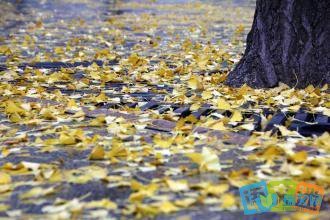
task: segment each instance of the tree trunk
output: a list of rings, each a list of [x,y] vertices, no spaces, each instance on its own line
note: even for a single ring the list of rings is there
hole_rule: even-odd
[[[257,5],[252,28],[247,38],[247,46],[244,55],[233,71],[229,75],[225,83],[236,88],[246,83],[252,87],[258,88],[267,87],[273,87],[282,82],[292,87],[302,88],[311,84],[315,86],[321,86],[327,83],[330,84],[330,0],[257,0]]]

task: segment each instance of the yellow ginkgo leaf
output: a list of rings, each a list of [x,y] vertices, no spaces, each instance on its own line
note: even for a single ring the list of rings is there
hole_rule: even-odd
[[[302,151],[298,152],[291,156],[291,159],[296,163],[303,163],[307,160],[308,156],[307,152],[305,151]]]
[[[131,54],[127,61],[128,61],[128,63],[135,67],[136,66],[140,66],[146,64],[148,61],[142,57],[141,58],[138,54],[134,53],[132,54]]]
[[[189,188],[187,180],[179,180],[177,181],[168,179],[167,181],[166,179],[166,182],[168,186],[172,191],[176,192],[185,191],[189,190]]]
[[[82,184],[92,180],[97,180],[104,179],[106,178],[108,173],[107,169],[97,166],[87,166],[79,169],[67,170],[63,171],[64,179],[68,182],[74,183],[78,183]]]
[[[78,106],[75,100],[73,99],[69,99],[67,105],[68,108],[77,107],[78,107]]]
[[[158,208],[154,207],[153,207],[150,205],[149,204],[147,205],[140,203],[139,202],[136,206],[136,212],[140,214],[140,215],[147,216],[147,215],[149,216],[153,216],[158,214],[159,212]]]
[[[15,113],[20,115],[24,115],[25,114],[25,110],[18,105],[20,104],[17,104],[12,101],[7,101],[5,105],[5,111],[7,114],[11,114]]]
[[[128,151],[122,143],[117,142],[113,142],[111,150],[107,153],[106,152],[106,156],[109,158],[116,157],[126,157],[128,155]]]
[[[85,117],[86,114],[85,113],[83,110],[77,110],[79,111],[75,112],[75,114],[70,117],[74,118],[81,118]]]
[[[58,54],[63,54],[64,52],[64,51],[63,47],[55,47],[54,50],[55,53]]]
[[[244,147],[253,147],[260,146],[261,142],[260,138],[258,136],[254,135],[252,135],[244,145]]]
[[[51,170],[51,171],[46,174],[47,175],[48,173],[48,176],[46,176],[46,179],[50,181],[51,182],[59,182],[63,180],[63,176],[60,170]],[[43,173],[44,175],[45,178],[45,173]]]
[[[96,98],[95,96],[95,101],[98,103],[102,102],[106,102],[108,98],[104,92],[101,92]]]
[[[209,148],[205,147],[202,149],[202,153],[188,153],[186,156],[188,157],[194,162],[198,164],[201,171],[220,171],[221,169],[220,163],[219,160],[218,155],[211,151]]]
[[[326,108],[323,110],[323,114],[329,117],[330,117],[330,107],[326,107],[328,108]],[[329,104],[328,105],[330,106],[330,102],[328,102]]]
[[[239,122],[243,120],[243,117],[240,111],[236,110],[233,112],[233,114],[230,119],[230,122]]]
[[[192,205],[196,202],[196,199],[190,198],[185,198],[183,199],[177,200],[174,202],[176,206],[177,206],[181,207],[186,208]]]
[[[85,208],[104,208],[113,210],[117,209],[117,204],[107,199],[104,199],[100,200],[93,201],[86,203]]]
[[[190,158],[193,162],[199,165],[203,163],[203,157],[201,153],[189,153],[185,155]]]
[[[221,184],[217,185],[210,185],[205,188],[204,192],[208,193],[206,194],[211,194],[217,196],[218,196],[224,193],[229,190],[229,184]]]
[[[92,79],[96,80],[100,80],[101,78],[100,74],[98,73],[100,72],[92,71],[91,70],[90,74],[89,74]]]
[[[194,111],[198,110],[201,106],[199,103],[195,103],[190,106],[190,111]]]
[[[62,132],[60,135],[59,139],[59,143],[65,145],[71,145],[76,143],[76,139],[73,135],[65,133],[66,132]]]
[[[201,81],[200,77],[194,75],[188,80],[188,84],[189,88],[193,89],[194,90],[203,90],[204,87],[203,86],[202,79]]]
[[[9,174],[2,172],[0,172],[0,185],[3,184],[7,184],[11,182],[11,176]]]
[[[299,133],[295,131],[291,131],[286,128],[285,126],[279,125],[275,125],[275,127],[277,127],[280,131],[283,136],[300,136],[300,135]]]
[[[326,132],[319,137],[314,140],[315,147],[316,146],[323,148],[328,151],[330,151],[330,134],[327,132]]]
[[[100,116],[92,120],[91,121],[89,125],[92,126],[98,127],[100,126],[104,126],[106,122],[105,116]]]
[[[202,99],[207,100],[207,99],[211,99],[213,96],[212,92],[210,91],[203,91],[201,95],[202,97]]]
[[[141,202],[144,198],[153,196],[156,191],[158,188],[159,187],[155,184],[151,184],[144,186],[142,185],[140,190],[137,192],[131,194],[129,198],[129,201],[132,202]]]
[[[15,113],[11,114],[9,118],[11,122],[16,123],[20,122],[21,120],[22,122],[22,118],[18,113]]]
[[[40,113],[43,118],[49,120],[53,120],[57,118],[55,117],[52,110],[48,108],[43,108],[40,112]]]
[[[221,206],[223,209],[227,209],[232,207],[236,205],[236,200],[234,195],[229,193],[225,194],[221,197]]]
[[[160,211],[161,212],[166,214],[180,210],[179,209],[179,208],[171,202],[170,201],[167,201],[163,202],[158,205],[157,205]]]
[[[104,159],[105,153],[104,149],[102,148],[104,147],[99,146],[95,146],[97,147],[94,147],[89,157],[90,160],[100,160]]]
[[[217,101],[217,105],[218,109],[225,110],[230,110],[231,108],[230,104],[224,99],[223,98],[219,98]]]
[[[203,158],[204,160],[204,164],[201,166],[204,167],[205,165],[205,169],[208,171],[220,171],[221,169],[219,160],[218,155],[213,152],[208,148],[204,147],[202,151]]]
[[[223,121],[219,121],[215,123],[211,126],[211,128],[216,130],[225,131],[227,129],[224,125]]]
[[[20,199],[34,198],[43,196],[51,194],[55,192],[54,188],[53,187],[49,188],[48,188],[37,187],[33,188],[22,194],[20,194]]]
[[[172,145],[174,140],[173,139],[173,138],[162,137],[161,135],[155,135],[154,139],[153,140],[156,145],[163,148],[168,148]]]
[[[0,205],[0,212],[3,212],[9,210],[10,206],[9,205],[1,204]]]

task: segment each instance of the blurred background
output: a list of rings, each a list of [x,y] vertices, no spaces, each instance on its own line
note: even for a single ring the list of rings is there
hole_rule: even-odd
[[[231,53],[241,52],[244,47],[245,36],[250,28],[254,12],[255,0],[214,0],[200,1],[178,0],[124,0],[101,0],[97,1],[93,0],[0,0],[0,45],[10,47],[10,51],[13,56],[4,56],[6,48],[0,54],[0,63],[9,62],[16,63],[23,62],[60,60],[64,61],[71,60],[89,60],[95,57],[98,50],[108,48],[123,56],[137,45],[144,46],[150,44],[154,47],[135,51],[148,55],[159,54],[165,52],[176,52],[175,48],[168,43],[175,42],[182,43],[186,40],[197,41],[203,44],[210,42],[215,45],[222,43],[226,44],[231,43],[236,44],[235,48],[231,48]],[[66,47],[64,51],[58,47]]]

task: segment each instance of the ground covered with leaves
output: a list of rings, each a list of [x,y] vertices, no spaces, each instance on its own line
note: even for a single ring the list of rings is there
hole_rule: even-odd
[[[232,0],[191,2],[185,1],[99,1],[79,0],[0,1],[0,100],[0,216],[17,218],[52,218],[56,219],[121,217],[198,219],[202,218],[229,219],[244,218],[238,191],[239,187],[262,180],[289,179],[314,183],[323,187],[326,191],[319,216],[300,213],[270,213],[253,216],[257,218],[289,218],[296,219],[325,218],[329,215],[330,157],[330,134],[325,132],[318,135],[305,136],[287,127],[296,121],[289,112],[296,112],[302,108],[308,113],[330,116],[330,102],[329,89],[309,87],[303,90],[291,89],[284,85],[272,89],[256,90],[245,86],[235,89],[223,85],[228,73],[239,59],[244,49],[245,36],[251,25],[255,2]],[[288,112],[285,124],[276,126],[272,131],[265,128],[275,112]],[[260,124],[255,124],[254,115],[259,116]]]

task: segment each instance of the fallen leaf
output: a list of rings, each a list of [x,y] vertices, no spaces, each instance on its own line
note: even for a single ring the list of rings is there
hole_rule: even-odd
[[[0,184],[9,184],[11,181],[11,176],[9,174],[2,172],[0,172]]]
[[[103,208],[111,210],[116,210],[118,206],[117,205],[117,204],[107,199],[103,199],[101,200],[97,200],[89,202],[84,205],[85,208]]]
[[[296,153],[290,157],[295,163],[302,163],[306,162],[306,161],[308,157],[308,155],[306,151],[301,151]]]
[[[199,165],[200,170],[205,171],[220,171],[221,169],[221,168],[218,156],[208,148],[206,147],[205,146],[202,150],[202,153],[190,153],[185,155],[191,159],[191,160]]]
[[[159,204],[156,206],[159,210],[161,213],[165,213],[166,214],[174,212],[179,210],[179,209],[176,205],[169,201],[164,201],[166,202],[163,202]]]
[[[76,142],[76,138],[73,136],[67,133],[63,132],[60,135],[59,139],[59,143],[65,145],[70,145],[78,143]]]
[[[176,192],[185,191],[189,190],[189,188],[187,180],[176,180],[178,181],[168,179],[167,181],[166,179],[166,182],[168,186],[172,191]]]
[[[225,99],[219,98],[217,101],[217,105],[218,109],[225,110],[231,110],[231,106],[230,105]]]
[[[47,188],[37,187],[35,187],[19,195],[20,199],[37,198],[47,195],[52,194],[56,191],[55,190],[53,187]]]
[[[239,122],[243,120],[243,117],[240,111],[236,110],[233,112],[233,114],[230,119],[230,122]]]
[[[221,198],[221,208],[226,209],[232,208],[232,207],[236,205],[236,199],[234,195],[233,194],[227,193],[228,194],[224,194]]]
[[[200,77],[194,75],[188,80],[188,84],[189,88],[190,88],[194,90],[203,90],[203,88],[204,88]]]
[[[97,147],[94,147],[89,157],[90,160],[100,160],[104,159],[105,153],[104,149],[102,148],[104,147],[99,146],[95,146]]]

